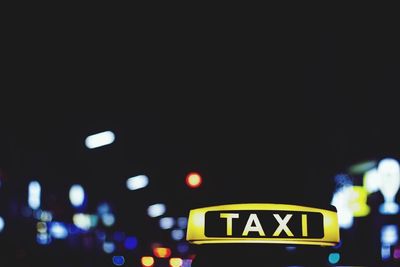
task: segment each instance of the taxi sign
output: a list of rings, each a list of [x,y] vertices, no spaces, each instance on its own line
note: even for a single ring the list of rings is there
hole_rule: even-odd
[[[309,207],[296,205],[280,204],[262,204],[252,203],[250,204],[233,204],[216,206],[194,209],[190,211],[188,222],[187,237],[187,241],[196,244],[219,243],[265,243],[288,244],[301,244],[312,245],[333,246],[339,243],[339,228],[337,214],[335,211]]]

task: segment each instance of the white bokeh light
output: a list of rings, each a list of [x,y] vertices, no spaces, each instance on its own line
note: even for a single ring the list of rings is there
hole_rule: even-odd
[[[29,183],[28,190],[28,204],[31,208],[35,210],[39,208],[41,204],[41,187],[38,181],[32,181]]]
[[[165,205],[161,203],[157,203],[157,204],[150,205],[147,210],[148,215],[151,217],[158,217],[162,215],[166,212],[166,207]]]
[[[399,211],[399,205],[395,201],[396,195],[400,188],[400,167],[398,161],[394,159],[389,158],[385,158],[379,162],[377,170],[380,176],[379,189],[382,194],[384,198],[384,201],[379,208],[379,211],[383,214],[397,214]]]
[[[72,185],[69,192],[69,197],[71,204],[75,207],[80,207],[83,205],[85,198],[85,193],[83,188],[81,185],[75,184],[76,185]]]
[[[132,177],[127,179],[126,184],[127,188],[130,190],[137,190],[143,188],[147,186],[149,182],[149,178],[145,175],[137,175],[139,176]]]
[[[108,145],[114,142],[115,138],[115,136],[113,132],[109,131],[105,131],[103,132],[88,136],[85,140],[85,144],[87,148],[92,149],[107,145]]]

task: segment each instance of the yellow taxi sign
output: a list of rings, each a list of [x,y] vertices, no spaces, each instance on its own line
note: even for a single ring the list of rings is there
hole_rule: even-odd
[[[339,233],[339,227],[337,214],[335,211],[296,205],[265,203],[248,203],[246,204],[233,204],[216,206],[194,209],[190,211],[186,239],[190,242],[196,244],[219,243],[264,243],[287,244],[297,244],[331,246],[335,245],[340,242]]]

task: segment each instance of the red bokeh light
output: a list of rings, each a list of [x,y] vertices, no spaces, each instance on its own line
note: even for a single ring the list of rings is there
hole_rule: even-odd
[[[202,183],[202,178],[199,173],[194,172],[190,172],[186,177],[186,182],[187,186],[191,188],[195,188],[199,187]]]

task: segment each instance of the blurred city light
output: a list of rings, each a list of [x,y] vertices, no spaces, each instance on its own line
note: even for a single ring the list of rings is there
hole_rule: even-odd
[[[349,192],[349,208],[350,208],[352,212],[354,217],[362,217],[366,216],[370,213],[370,209],[368,205],[367,204],[367,198],[368,194],[365,188],[361,186],[351,186]]]
[[[164,204],[160,203],[156,204],[154,204],[149,206],[147,210],[148,215],[151,217],[158,217],[162,215],[166,212],[166,206]]]
[[[379,188],[384,198],[384,203],[381,204],[379,211],[383,214],[397,214],[399,211],[399,205],[395,201],[396,195],[400,188],[400,167],[398,161],[394,159],[387,158],[381,160],[378,165],[377,169],[381,180],[379,184]]]
[[[188,221],[187,217],[179,217],[177,220],[177,224],[179,228],[184,229],[187,227],[187,223]]]
[[[166,258],[170,257],[171,253],[171,250],[169,248],[163,247],[156,247],[154,248],[153,249],[153,253],[156,257],[161,258]]]
[[[111,208],[109,204],[105,202],[104,202],[100,204],[99,204],[97,208],[97,211],[99,215],[106,214],[104,213],[109,213],[111,212]]]
[[[107,145],[108,145],[114,142],[115,138],[115,136],[113,132],[109,131],[104,131],[106,132],[103,132],[88,136],[85,140],[85,144],[87,148],[92,149]]]
[[[352,179],[349,175],[344,173],[339,173],[341,174],[337,174],[334,178],[336,184],[338,188],[345,187],[353,185],[353,183]]]
[[[38,233],[46,233],[47,231],[47,224],[44,222],[37,222],[36,227]]]
[[[106,214],[102,214],[101,217],[102,223],[106,226],[110,227],[111,226],[115,223],[115,216],[111,213],[104,213]]]
[[[154,265],[154,258],[150,256],[143,256],[141,259],[141,263],[143,266],[144,267],[150,267]]]
[[[287,246],[284,248],[288,251],[295,251],[296,250],[296,246]]]
[[[5,222],[3,218],[0,216],[0,234],[2,232],[5,226]]]
[[[364,177],[363,175],[363,184],[368,193],[370,194],[378,191],[380,186],[379,184],[380,182],[380,177],[378,172],[376,168],[374,168],[364,173]]]
[[[330,253],[328,257],[328,260],[330,264],[337,264],[339,262],[340,258],[340,254],[336,252],[334,253]]]
[[[399,258],[400,260],[400,247],[396,247],[394,250],[393,257],[398,260]]]
[[[115,244],[113,242],[109,242],[107,241],[103,243],[103,251],[106,253],[110,254],[114,252],[115,250]]]
[[[192,188],[196,188],[200,186],[202,182],[202,178],[199,174],[195,172],[191,172],[186,176],[186,180],[185,180],[188,187]]]
[[[362,174],[370,170],[376,166],[377,162],[375,161],[365,161],[352,165],[349,169],[349,173],[357,175]]]
[[[56,239],[65,239],[68,235],[68,231],[66,227],[63,223],[57,222],[53,222],[51,223],[50,224],[49,231],[52,237]]]
[[[80,213],[73,215],[73,223],[79,228],[84,230],[88,230],[92,227],[94,227],[96,226],[98,221],[98,217],[96,215],[92,215]]]
[[[112,260],[114,265],[119,266],[120,266],[124,265],[125,261],[125,258],[122,256],[113,256]]]
[[[37,233],[36,238],[37,243],[41,245],[46,245],[50,244],[52,240],[51,241],[51,236],[47,233]]]
[[[336,207],[338,216],[338,220],[340,228],[348,229],[352,227],[354,221],[353,214],[352,210],[350,208],[348,202],[349,204],[351,186],[345,186],[343,187],[338,189],[334,194],[332,199],[331,204]]]
[[[49,211],[40,210],[36,210],[35,212],[34,210],[34,217],[39,220],[46,222],[48,222],[52,221],[53,217],[52,213]]]
[[[114,231],[113,238],[116,242],[120,242],[124,241],[125,238],[125,234],[124,233],[120,231],[116,231],[115,233]]]
[[[185,234],[183,230],[179,229],[175,229],[171,231],[171,236],[173,240],[182,240],[184,238]]]
[[[189,246],[186,242],[182,242],[178,244],[177,247],[177,251],[182,254],[184,254],[188,252],[189,250]]]
[[[159,220],[159,224],[161,229],[171,229],[174,225],[175,223],[174,218],[170,217],[164,217]]]
[[[28,206],[35,210],[39,208],[41,203],[41,187],[38,181],[32,181],[29,183],[28,190]]]
[[[192,263],[192,259],[184,259],[183,262],[182,267],[191,267]]]
[[[390,259],[391,255],[391,249],[390,245],[382,244],[381,249],[381,256],[382,260],[386,260]]]
[[[127,179],[126,184],[127,188],[130,190],[137,190],[143,188],[147,186],[149,182],[149,178],[145,175],[137,175],[139,176],[132,177]]]
[[[381,230],[381,243],[385,245],[390,245],[388,246],[395,245],[398,241],[398,229],[397,225],[384,225]]]
[[[137,247],[138,243],[138,241],[136,237],[132,236],[125,238],[125,240],[124,245],[127,250],[133,250]]]
[[[182,267],[183,264],[183,260],[180,258],[170,258],[169,263],[171,267]]]
[[[78,208],[82,206],[84,204],[85,198],[85,194],[84,190],[82,186],[78,184],[74,184],[76,185],[72,185],[69,192],[69,197],[70,201],[73,206]]]

